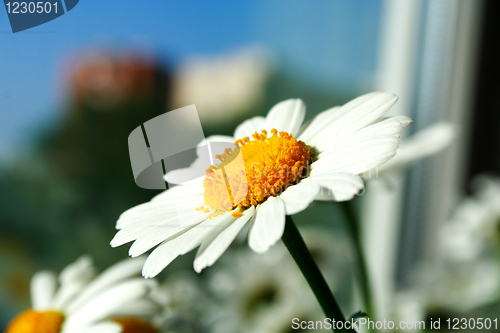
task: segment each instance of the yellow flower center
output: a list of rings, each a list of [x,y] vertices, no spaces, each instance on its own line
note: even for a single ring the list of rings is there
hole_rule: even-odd
[[[157,330],[148,323],[138,318],[117,318],[112,320],[112,321],[117,323],[123,327],[123,329],[121,333],[157,333]]]
[[[59,333],[64,319],[64,315],[58,312],[53,311],[39,312],[30,309],[23,312],[13,319],[7,327],[5,333]]]
[[[267,132],[263,129],[261,134],[256,133],[252,135],[253,139],[246,137],[235,142],[235,152],[227,148],[224,154],[215,156],[222,162],[220,164],[209,168],[203,182],[204,190],[204,204],[219,213],[235,209],[237,207],[243,210],[264,202],[271,196],[278,196],[289,186],[296,184],[303,178],[307,176],[307,169],[311,159],[311,150],[304,142],[298,141],[290,134],[286,132],[279,132],[273,128],[271,137],[267,137]],[[237,160],[238,150],[240,150],[243,160]],[[207,210],[203,205],[196,210]],[[234,216],[241,216],[241,212],[236,212]]]

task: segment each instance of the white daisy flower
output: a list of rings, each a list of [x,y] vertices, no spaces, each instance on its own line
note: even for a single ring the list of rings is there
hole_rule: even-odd
[[[205,332],[205,323],[211,320],[213,313],[213,304],[207,294],[200,280],[191,271],[179,270],[168,275],[168,278],[162,282],[158,291],[155,296],[159,298],[161,303],[166,305],[163,312],[155,318],[154,322],[161,332]]]
[[[443,225],[439,236],[440,236],[442,255],[450,260],[459,262],[464,261],[475,261],[485,250],[487,243],[484,234],[486,234],[484,228],[485,224],[491,220],[491,216],[490,212],[485,205],[474,198],[470,197],[465,199],[456,209],[450,221]]]
[[[237,127],[233,137],[221,136],[210,137],[205,141],[234,142],[243,157],[240,162],[225,163],[231,152],[226,152],[219,157],[223,162],[217,166],[212,166],[205,177],[172,188],[155,197],[152,201],[130,209],[121,215],[116,226],[119,230],[110,244],[115,247],[135,240],[128,253],[133,257],[138,256],[157,246],[149,256],[143,268],[144,277],[154,277],[177,257],[199,247],[193,268],[198,272],[214,263],[229,246],[246,223],[251,223],[248,240],[250,248],[258,253],[265,252],[282,237],[285,226],[285,216],[295,214],[305,209],[323,190],[327,191],[331,200],[344,201],[351,199],[365,186],[359,174],[381,165],[394,156],[399,144],[401,130],[413,121],[405,116],[381,118],[398,98],[392,94],[376,92],[361,96],[342,106],[326,110],[301,127],[305,114],[305,104],[299,99],[291,99],[279,103],[271,109],[266,118],[256,117],[247,120]]]
[[[481,176],[474,179],[473,186],[474,191],[473,195],[466,198],[456,207],[450,219],[443,224],[440,231],[438,241],[438,250],[432,258],[420,266],[412,275],[414,279],[412,288],[399,295],[400,301],[396,299],[394,303],[394,312],[400,315],[400,320],[413,320],[415,315],[419,313],[419,320],[424,320],[432,317],[436,318],[439,313],[452,317],[463,317],[462,312],[485,306],[500,299],[500,267],[498,259],[498,245],[500,213],[500,182],[497,178],[486,176]]]
[[[94,270],[90,258],[82,257],[62,271],[58,279],[54,273],[46,271],[38,272],[31,280],[31,290],[32,308],[22,313],[12,320],[6,329],[6,333],[28,333],[32,332],[57,333],[113,333],[130,332],[153,333],[157,330],[139,317],[152,317],[159,309],[159,305],[147,297],[155,285],[153,280],[145,280],[141,277],[136,277],[144,263],[143,259],[128,259],[112,266],[94,278]]]
[[[490,176],[482,175],[475,178],[472,184],[474,189],[474,194],[466,198],[457,206],[451,220],[442,226],[441,237],[443,255],[453,260],[459,261],[476,260],[484,253],[496,253],[500,247],[500,179]]]

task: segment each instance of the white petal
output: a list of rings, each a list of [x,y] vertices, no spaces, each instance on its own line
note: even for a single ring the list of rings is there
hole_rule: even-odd
[[[311,165],[311,171],[310,175],[313,176],[333,172],[347,172],[355,174],[360,174],[376,168],[394,156],[398,145],[398,139],[384,138],[372,139],[372,142],[360,142],[350,147],[346,147],[320,159]]]
[[[391,117],[366,127],[345,139],[341,143],[326,149],[318,155],[318,160],[311,165],[311,176],[321,174],[327,172],[347,172],[355,174],[359,174],[377,167],[384,163],[395,155],[396,150],[398,147],[400,134],[403,128],[401,117]]]
[[[235,139],[229,136],[217,135],[213,135],[203,140],[198,144],[197,151],[197,157],[190,166],[187,166],[167,172],[163,178],[170,184],[195,185],[202,186],[202,182],[204,177],[204,172],[212,163],[208,159],[206,143],[214,142],[218,142],[220,143],[225,142],[233,144]],[[222,154],[224,149],[218,145],[211,145],[210,149],[213,155],[218,154]],[[201,174],[203,175],[185,182],[185,179],[189,179],[196,175]],[[178,180],[183,180],[182,183]]]
[[[406,139],[402,140],[400,147],[397,152],[396,156],[382,165],[379,169],[379,175],[385,173],[396,172],[408,166],[412,163],[416,161],[436,153],[443,149],[450,144],[455,135],[455,130],[452,124],[446,123],[437,123],[417,132],[417,133]]]
[[[194,263],[194,268],[197,273],[201,272],[204,268],[212,266],[227,249],[236,237],[245,224],[254,216],[255,210],[254,206],[252,206],[242,213],[244,214],[215,237],[215,239],[208,241],[204,241],[201,245],[197,253]]]
[[[31,290],[31,296],[32,308],[36,311],[44,311],[49,309],[51,305],[56,288],[56,277],[54,273],[46,271],[36,272],[32,279],[30,288]]]
[[[119,219],[120,223],[119,226],[129,226],[130,221],[135,223],[138,219],[142,218],[146,220],[155,217],[174,212],[178,213],[181,212],[191,212],[193,207],[198,207],[203,204],[204,195],[200,193],[189,196],[174,198],[166,198],[163,200],[156,199],[147,203],[142,204],[131,209],[122,214]]]
[[[152,278],[159,274],[162,270],[166,268],[171,262],[179,256],[179,254],[176,247],[180,246],[179,239],[179,237],[166,243],[161,244],[149,255],[147,260],[144,266],[142,271],[142,275],[146,278]]]
[[[119,219],[119,223],[117,223],[117,229],[121,229],[121,227],[127,224],[126,218],[134,218],[138,215],[146,213],[153,214],[152,210],[156,209],[161,212],[160,209],[169,210],[174,210],[181,206],[189,206],[194,200],[198,200],[203,197],[203,187],[187,186],[176,186],[171,189],[167,190],[156,196],[149,202],[132,207],[120,215]]]
[[[393,94],[376,92],[361,96],[349,102],[336,111],[331,113],[324,121],[323,125],[316,127],[317,133],[306,142],[314,147],[321,151],[327,147],[331,147],[341,142],[350,135],[373,122],[387,111],[397,101],[397,97]]]
[[[111,242],[111,246],[115,247],[140,238],[144,235],[161,230],[165,235],[165,239],[177,232],[181,229],[197,223],[208,217],[210,213],[205,213],[195,209],[203,205],[203,194],[186,198],[173,199],[166,201],[152,201],[133,208],[141,208],[138,210],[130,210],[124,213],[117,222],[117,227],[121,228],[114,237]]]
[[[145,258],[138,258],[134,259],[126,259],[110,267],[104,271],[85,287],[85,288],[75,300],[68,305],[67,310],[70,313],[75,312],[102,292],[119,281],[126,279],[134,275],[139,274],[145,261]]]
[[[77,331],[65,329],[64,325],[61,332],[62,333],[121,333],[123,329],[122,326],[116,323],[112,322],[103,322],[94,325],[77,330]]]
[[[142,272],[144,277],[149,278],[156,276],[158,274],[176,258],[192,250],[198,246],[207,238],[215,237],[226,227],[236,219],[236,218],[231,215],[232,212],[228,212],[205,221],[187,230],[178,236],[159,245],[148,257]]]
[[[250,137],[250,139],[255,132],[261,133],[259,132],[265,128],[265,118],[263,117],[257,116],[246,120],[237,127],[234,133],[234,138],[237,139],[241,139],[245,137]]]
[[[292,186],[288,187],[279,197],[284,202],[285,206],[286,215],[292,215],[304,210],[308,207],[308,206],[314,199],[319,191],[320,187],[317,183],[313,182],[306,182],[303,179],[299,184]]]
[[[151,226],[138,237],[132,245],[129,251],[129,256],[136,257],[144,253],[155,246],[168,239],[177,235],[190,228],[190,226],[197,224],[208,219],[211,213],[204,213],[200,211],[198,212],[194,210],[190,214],[186,214],[178,217],[182,222],[188,224],[180,226],[177,223],[173,224],[163,224]]]
[[[296,136],[305,117],[306,107],[302,100],[298,99],[289,99],[276,104],[269,112],[266,118],[265,127],[269,134],[271,129],[275,128],[279,131],[284,131]]]
[[[65,268],[61,273],[59,277],[60,282],[63,287],[66,283],[71,283],[76,280],[78,281],[82,279],[88,282],[92,278],[93,274],[91,273],[93,269],[93,265],[91,257],[84,255],[76,261],[70,265]]]
[[[190,229],[190,227],[183,227],[176,225],[164,225],[160,226],[153,226],[148,229],[146,233],[140,235],[135,241],[132,245],[129,250],[129,255],[134,258],[143,254],[152,248],[165,241],[169,239],[174,238],[186,231]],[[207,218],[202,218],[200,222]]]
[[[156,286],[154,280],[146,280],[142,278],[137,278],[122,282],[107,289],[87,303],[81,308],[69,315],[65,323],[65,328],[67,329],[76,328],[91,324],[99,321],[113,315],[120,310],[123,305],[141,298],[145,295],[150,292],[152,288]]]
[[[309,142],[319,131],[325,127],[327,121],[332,122],[343,114],[342,112],[339,112],[341,106],[336,106],[322,112],[317,115],[312,119],[302,126],[297,135],[297,139],[305,142]]]
[[[214,142],[223,142],[234,143],[235,139],[235,138],[229,136],[221,135],[213,135],[204,139],[198,143],[197,148],[197,157],[202,156],[204,151],[205,151],[205,147],[207,143]],[[213,154],[221,154],[224,152],[222,151],[217,151]],[[193,164],[197,163],[195,161]]]
[[[255,222],[250,230],[249,237],[249,245],[252,250],[258,253],[264,253],[281,238],[283,234],[285,225],[285,205],[283,201],[276,197],[269,197],[260,207],[256,215]]]
[[[180,185],[181,186],[174,186],[152,198],[151,201],[163,201],[172,199],[187,198],[198,195],[203,194],[204,190],[203,186]]]
[[[64,309],[67,305],[91,280],[94,276],[94,269],[91,258],[87,256],[83,256],[75,262],[64,269],[59,276],[60,286],[54,297],[53,306],[56,309]]]
[[[205,160],[198,158],[193,162],[192,166],[199,165],[202,170],[206,170],[210,165],[218,162],[218,160],[213,158],[217,154],[223,154],[226,148],[230,147],[233,148],[235,140],[233,137],[218,135],[214,135],[207,138],[200,143],[197,149],[197,153],[198,157],[203,156],[209,157],[206,155],[207,149],[203,146],[208,145],[208,152],[210,152],[213,160],[209,165],[207,165],[206,157]],[[216,143],[227,143],[230,145],[223,144],[221,145]],[[203,150],[204,154],[200,152]],[[214,143],[216,144],[209,144]]]
[[[413,119],[409,117],[402,115],[395,115],[397,116],[393,116],[382,118],[378,122],[383,121],[390,118],[394,120],[396,120],[400,123],[402,127],[406,127],[413,123]]]
[[[209,238],[214,237],[224,230],[225,228],[236,220],[236,217],[232,216],[233,211],[227,212],[223,214],[205,221],[199,224],[189,231],[188,231],[186,236],[182,243],[182,245],[179,249],[179,254],[182,255],[187,253],[191,251],[200,245],[205,239]]]
[[[135,257],[139,256],[157,245],[164,242],[168,242],[178,237],[194,227],[192,226],[164,225],[150,228],[146,233],[137,238],[137,239],[132,245],[128,253],[131,257]],[[204,221],[208,219],[209,215],[205,216],[201,219],[196,224]]]
[[[220,135],[213,135],[211,136],[210,136],[201,141],[198,145],[198,147],[200,147],[207,144],[209,142],[227,142],[234,143],[235,140],[236,139],[230,136]]]
[[[344,201],[351,200],[360,190],[364,188],[364,184],[360,176],[355,174],[347,173],[329,173],[316,176],[312,176],[308,178],[303,181],[304,183],[309,182],[314,183],[327,189],[335,201]]]

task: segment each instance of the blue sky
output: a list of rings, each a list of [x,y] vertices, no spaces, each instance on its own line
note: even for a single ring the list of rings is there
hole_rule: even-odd
[[[5,9],[0,8],[0,158],[20,147],[28,138],[33,129],[53,121],[59,116],[61,97],[60,86],[63,61],[80,50],[97,46],[108,46],[120,48],[136,47],[153,50],[161,55],[165,61],[176,64],[186,56],[226,52],[251,44],[265,45],[274,51],[285,68],[310,87],[326,90],[340,84],[355,85],[371,75],[375,70],[381,7],[381,0],[340,0],[308,1],[256,0],[252,1],[126,0],[114,1],[80,0],[79,4],[71,11],[55,20],[23,32],[12,34]]]

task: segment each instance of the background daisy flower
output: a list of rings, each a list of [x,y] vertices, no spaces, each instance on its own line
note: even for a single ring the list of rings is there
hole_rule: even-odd
[[[112,266],[94,278],[94,270],[90,257],[82,257],[74,263],[66,267],[57,278],[52,272],[44,271],[35,274],[31,282],[31,290],[32,308],[23,312],[13,319],[7,328],[6,333],[100,333],[113,333],[130,332],[153,333],[157,331],[145,319],[154,315],[159,310],[160,305],[147,296],[155,286],[155,281],[133,276],[138,274],[144,262],[142,258],[126,260]]]
[[[499,262],[500,248],[499,238],[500,214],[500,179],[487,174],[482,174],[473,179],[471,186],[473,191],[472,195],[466,197],[456,206],[449,219],[440,226],[433,261],[421,263],[414,271],[410,286],[400,291],[396,295],[392,311],[399,320],[427,320],[440,317],[442,322],[449,318],[475,318],[478,313],[484,311],[489,315],[494,316],[498,311],[497,305],[500,298],[500,266]]]
[[[271,314],[275,314],[281,309],[287,309],[291,306],[300,304],[321,319],[321,310],[306,282],[283,245],[271,248],[264,258],[246,249],[224,257],[224,262],[218,270],[211,270],[208,281],[208,288],[217,299],[220,307],[214,318],[211,332],[229,333],[234,332],[259,332],[260,323]],[[286,319],[290,322],[293,316]]]

